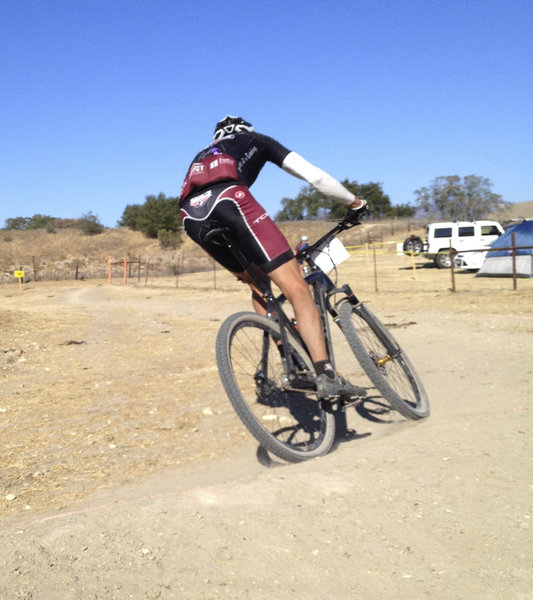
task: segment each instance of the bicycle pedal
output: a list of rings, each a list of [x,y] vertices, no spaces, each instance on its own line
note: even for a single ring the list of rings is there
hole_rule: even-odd
[[[341,410],[345,411],[350,408],[355,407],[356,407],[362,404],[364,400],[364,397],[353,397],[355,398],[345,399],[343,400]]]
[[[290,380],[288,378],[284,378],[284,388],[293,391],[316,391],[316,386],[314,382],[307,379],[297,377],[296,379]]]

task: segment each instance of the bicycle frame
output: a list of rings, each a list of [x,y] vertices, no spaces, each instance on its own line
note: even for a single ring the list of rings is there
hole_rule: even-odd
[[[327,318],[328,312],[335,321],[338,315],[337,308],[341,302],[348,301],[354,305],[360,303],[349,286],[345,285],[341,288],[337,288],[331,279],[318,266],[313,259],[313,253],[323,245],[329,243],[337,234],[360,224],[360,222],[343,219],[316,241],[298,253],[296,259],[300,265],[306,262],[311,272],[304,277],[313,290],[313,297],[321,318],[328,356],[331,364],[335,367],[329,322]],[[269,286],[265,285],[243,253],[233,242],[229,228],[220,228],[213,230],[207,234],[206,239],[212,239],[219,238],[229,248],[265,298],[267,306],[267,316],[273,319],[279,324],[281,344],[285,359],[287,380],[293,384],[300,386],[305,385],[305,381],[299,380],[296,368],[289,349],[288,332],[295,337],[307,351],[306,346],[298,331],[297,326],[287,315],[283,309],[283,304],[286,300],[284,294],[275,297]],[[263,353],[266,357],[269,341],[265,339]],[[342,294],[342,298],[336,302],[331,300],[338,294]]]

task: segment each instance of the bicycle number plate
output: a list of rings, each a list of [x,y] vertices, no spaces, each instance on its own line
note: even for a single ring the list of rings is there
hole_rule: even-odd
[[[325,244],[317,249],[312,255],[313,260],[323,272],[327,273],[350,257],[348,252],[342,243],[338,238],[334,238],[327,244]]]

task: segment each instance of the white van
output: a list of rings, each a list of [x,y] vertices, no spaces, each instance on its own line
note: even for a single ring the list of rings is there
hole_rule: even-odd
[[[464,221],[433,223],[426,226],[426,240],[424,246],[424,256],[434,261],[438,268],[447,268],[451,267],[450,248],[456,252],[468,250],[481,250],[486,248],[504,232],[503,228],[497,221],[482,220],[478,221]]]

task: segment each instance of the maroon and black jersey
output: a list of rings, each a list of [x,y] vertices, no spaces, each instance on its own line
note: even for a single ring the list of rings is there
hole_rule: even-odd
[[[266,162],[271,162],[281,167],[284,160],[290,151],[273,138],[254,132],[243,132],[222,138],[213,142],[197,154],[190,166],[182,186],[180,197],[180,204],[192,194],[196,194],[215,184],[226,182],[232,182],[249,187],[253,184]]]

